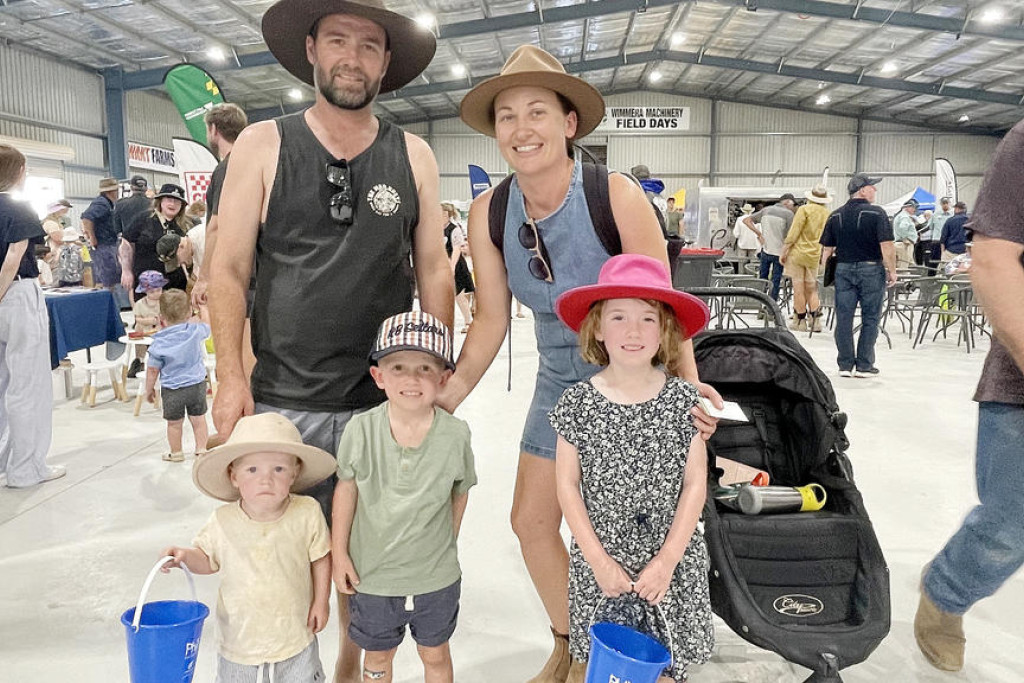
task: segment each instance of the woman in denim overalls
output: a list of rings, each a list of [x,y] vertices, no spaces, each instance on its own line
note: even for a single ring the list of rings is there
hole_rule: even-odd
[[[462,101],[461,118],[473,128],[496,139],[503,157],[516,173],[510,191],[501,252],[492,243],[488,229],[489,191],[476,199],[469,214],[469,231],[477,288],[477,313],[452,377],[440,402],[453,410],[474,387],[495,357],[507,330],[512,294],[534,311],[539,367],[535,391],[522,437],[512,517],[526,565],[551,622],[556,647],[543,669],[530,683],[563,683],[568,675],[568,555],[559,532],[561,514],[555,490],[555,434],[546,416],[565,389],[599,370],[583,361],[578,352],[576,335],[559,322],[553,311],[556,297],[570,288],[596,283],[601,266],[609,257],[594,231],[583,189],[580,159],[570,156],[570,142],[591,132],[604,116],[604,101],[596,89],[580,79],[567,75],[555,57],[529,44],[516,49],[498,76],[476,86]],[[625,176],[609,175],[609,193],[624,252],[646,254],[667,263],[666,247],[657,219],[642,190]],[[689,341],[682,368],[673,369],[696,384],[698,375]],[[710,433],[714,422],[702,414],[701,430]],[[700,384],[703,393],[719,400],[715,390]]]

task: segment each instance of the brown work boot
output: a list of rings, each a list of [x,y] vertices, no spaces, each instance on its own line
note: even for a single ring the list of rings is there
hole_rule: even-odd
[[[568,644],[568,636],[560,634],[551,629],[554,640],[554,645],[552,653],[544,666],[536,676],[530,679],[527,683],[565,683],[570,670],[570,658]]]
[[[572,660],[565,683],[584,683],[586,675],[587,663]]]
[[[934,604],[922,588],[919,606],[915,616],[914,627],[915,638],[922,653],[931,664],[940,670],[954,672],[963,669],[965,638],[962,626],[962,616],[946,613]]]

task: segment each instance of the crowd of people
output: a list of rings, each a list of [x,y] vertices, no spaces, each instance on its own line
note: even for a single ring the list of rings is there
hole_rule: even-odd
[[[280,0],[264,15],[264,39],[280,63],[317,93],[311,108],[250,126],[227,104],[207,114],[211,144],[221,157],[207,201],[208,220],[193,234],[183,188],[169,183],[145,200],[145,183],[132,178],[132,196],[115,205],[118,182],[106,178],[81,220],[97,284],[137,292],[136,326],[155,335],[146,362],[146,393],[152,401],[160,379],[170,462],[181,462],[184,418],[195,431],[194,479],[201,492],[224,502],[190,545],[171,545],[164,553],[198,573],[220,574],[218,675],[224,680],[324,680],[316,636],[327,624],[332,579],[341,623],[335,683],[392,681],[394,653],[409,626],[429,683],[454,680],[449,641],[457,626],[461,580],[456,543],[469,491],[477,480],[468,424],[451,415],[481,381],[507,333],[513,296],[532,310],[540,363],[519,450],[511,523],[552,634],[552,652],[531,683],[583,683],[590,648],[586,630],[597,603],[613,597],[608,612],[647,624],[661,614],[673,634],[673,662],[659,681],[685,681],[689,665],[708,661],[714,641],[707,581],[710,560],[697,522],[706,497],[706,441],[718,425],[702,405],[723,406],[717,390],[700,381],[691,339],[709,320],[704,303],[672,288],[663,229],[643,187],[621,173],[608,174],[608,197],[621,253],[610,254],[587,208],[581,158],[571,143],[594,130],[606,113],[602,94],[535,45],[516,48],[498,75],[476,85],[461,101],[461,120],[491,139],[513,172],[504,209],[493,212],[491,190],[474,200],[467,220],[474,273],[467,268],[467,236],[439,197],[438,165],[427,142],[372,114],[374,99],[415,79],[434,56],[435,39],[411,19],[371,4]],[[1019,176],[1024,128],[1017,126],[1002,144],[970,225],[975,232],[974,272],[996,333],[979,392],[979,506],[925,574],[916,632],[922,651],[937,668],[956,670],[963,662],[962,613],[995,590],[1023,563],[1019,437],[1024,431],[1024,325],[1016,299],[1024,290]],[[828,189],[816,185],[798,208],[792,195],[761,211],[745,206],[735,234],[777,292],[784,271],[794,281],[795,327],[819,329],[818,266],[834,255],[839,375],[875,376],[874,347],[882,296],[916,240],[873,203],[879,179],[859,172],[848,182],[849,201],[830,213]],[[25,177],[25,158],[0,144],[0,415],[9,435],[0,442],[0,470],[8,487],[30,486],[65,475],[45,462],[50,440],[46,309],[37,282],[35,245],[75,243],[58,225],[64,206],[52,206],[47,227],[8,195]],[[966,212],[945,202],[916,239],[936,261],[963,248]],[[219,441],[208,450],[202,343],[213,329],[220,386],[211,410]],[[456,360],[452,336],[455,303],[461,308],[467,337]],[[564,517],[574,537],[568,550],[558,530]],[[852,317],[860,306],[862,329],[854,346]],[[663,474],[656,482],[638,474],[653,468]]]

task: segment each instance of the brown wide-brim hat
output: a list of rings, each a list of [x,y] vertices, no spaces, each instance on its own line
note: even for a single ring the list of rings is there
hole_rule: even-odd
[[[330,477],[337,469],[337,461],[324,450],[304,444],[297,428],[285,417],[276,413],[265,413],[241,418],[224,444],[216,447],[196,459],[193,468],[193,481],[200,491],[216,499],[231,502],[239,499],[239,492],[230,481],[229,468],[232,462],[243,456],[260,452],[288,453],[297,457],[301,462],[299,474],[291,488],[292,492],[301,492]]]
[[[313,67],[307,59],[305,40],[316,22],[326,16],[334,14],[349,14],[367,19],[381,26],[387,34],[391,58],[387,71],[382,79],[380,92],[385,93],[398,89],[415,79],[429,64],[436,52],[436,39],[432,33],[409,18],[386,9],[382,0],[280,0],[266,11],[262,20],[262,31],[266,44],[279,63],[293,75],[308,84],[314,85]]]
[[[527,86],[549,89],[565,97],[577,113],[578,121],[575,138],[581,138],[593,131],[601,122],[605,114],[605,105],[603,97],[597,89],[582,79],[568,74],[555,57],[535,45],[524,45],[517,48],[505,63],[499,75],[481,82],[465,95],[460,106],[460,118],[470,127],[490,137],[496,137],[493,111],[495,98],[503,91],[514,87]]]

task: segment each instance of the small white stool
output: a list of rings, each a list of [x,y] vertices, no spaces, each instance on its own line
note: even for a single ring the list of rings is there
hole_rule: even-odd
[[[122,377],[122,373],[124,366],[124,354],[122,356],[114,360],[96,360],[85,364],[80,367],[86,374],[86,380],[82,390],[81,403],[88,403],[90,407],[95,407],[96,401],[96,388],[99,372],[108,371],[115,398],[120,401],[125,402],[129,400]]]

